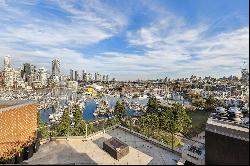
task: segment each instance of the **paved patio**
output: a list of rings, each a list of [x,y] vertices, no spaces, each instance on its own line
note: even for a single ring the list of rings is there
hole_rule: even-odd
[[[175,165],[180,158],[180,156],[174,154],[169,151],[165,150],[154,145],[134,135],[124,131],[118,128],[116,128],[98,136],[93,137],[91,140],[85,141],[78,139],[70,139],[69,141],[63,140],[58,140],[50,142],[46,144],[41,145],[39,151],[35,155],[27,161],[25,161],[29,164],[95,164],[124,165],[147,165],[145,164],[154,165]],[[129,145],[129,154],[125,156],[120,160],[116,160],[107,153],[102,149],[102,145],[103,141],[108,139],[112,137],[116,137],[122,141]]]

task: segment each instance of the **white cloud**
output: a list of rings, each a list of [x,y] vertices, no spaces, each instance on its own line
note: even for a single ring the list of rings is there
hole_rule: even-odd
[[[5,39],[7,40],[2,42],[23,42],[27,44],[34,44],[40,46],[59,46],[63,45],[66,46],[75,44],[76,45],[87,45],[99,42],[112,36],[119,32],[119,29],[126,25],[126,20],[125,16],[97,1],[95,3],[86,1],[86,3],[81,2],[80,5],[84,3],[84,7],[78,9],[72,6],[75,4],[71,1],[58,1],[58,3],[53,4],[62,9],[62,11],[68,14],[64,19],[68,21],[51,20],[45,16],[42,19],[37,16],[33,16],[32,10],[25,11],[23,6],[28,4],[23,4],[20,6],[12,4],[3,5],[1,8],[3,16],[8,18],[3,23],[0,33],[1,39]]]
[[[204,35],[209,29],[209,25],[203,25],[196,27],[183,26],[183,24],[177,25],[174,28],[174,32],[168,29],[169,25],[162,24],[161,20],[157,20],[150,25],[150,26],[142,28],[136,31],[128,33],[128,41],[131,45],[138,46],[143,46],[147,49],[144,55],[138,62],[138,66],[142,62],[145,64],[159,67],[159,71],[151,71],[154,72],[158,72],[163,71],[167,72],[172,71],[180,72],[186,70],[191,72],[195,71],[204,71],[205,74],[213,73],[215,69],[223,75],[224,69],[231,70],[232,74],[238,71],[244,59],[249,59],[249,27],[244,27],[230,32],[218,34],[217,36],[204,37]],[[137,61],[137,58],[136,58],[130,61]]]
[[[19,2],[15,3],[15,4],[10,1],[2,1],[0,3],[0,48],[1,50],[0,55],[1,59],[9,53],[12,57],[14,67],[20,66],[23,62],[29,62],[41,67],[42,65],[50,69],[51,65],[50,63],[53,58],[61,58],[63,70],[68,73],[69,68],[78,69],[84,69],[88,64],[89,59],[85,59],[83,54],[70,48],[72,47],[76,48],[82,46],[94,44],[111,37],[118,33],[127,23],[126,17],[121,13],[98,1],[83,1],[79,2],[80,8],[75,7],[75,1],[50,1],[43,5],[43,8],[50,10],[56,10],[63,14],[64,20],[50,13],[50,15],[43,15],[31,9],[36,5],[37,1],[29,1],[29,3]],[[92,70],[95,67],[90,66],[88,70]]]

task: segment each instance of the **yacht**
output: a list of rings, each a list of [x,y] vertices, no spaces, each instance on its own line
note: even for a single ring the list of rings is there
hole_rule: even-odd
[[[40,110],[44,109],[43,108],[42,105],[38,105],[37,109]]]
[[[95,112],[93,113],[94,117],[97,117],[99,115],[97,114],[99,113]]]
[[[130,109],[132,109],[136,111],[140,111],[141,110],[143,106],[137,102],[132,102],[130,105]]]
[[[139,99],[144,99],[148,98],[148,96],[144,94],[144,95],[139,97]]]
[[[245,128],[249,128],[249,117],[246,117],[242,119],[242,126],[247,127]]]
[[[243,115],[239,108],[235,107],[230,107],[228,111],[228,115],[229,119],[233,120],[238,122],[242,120],[240,119],[244,116]]]
[[[97,106],[99,105],[99,101],[98,98],[95,102]]]
[[[223,119],[227,119],[228,114],[227,113],[225,109],[226,108],[220,107],[216,107],[215,109],[216,113],[214,114],[218,117],[217,118],[222,119],[225,118]]]

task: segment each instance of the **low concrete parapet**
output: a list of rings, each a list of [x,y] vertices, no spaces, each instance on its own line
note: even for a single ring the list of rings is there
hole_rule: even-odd
[[[127,128],[119,125],[118,127],[123,130],[130,133],[135,135],[144,140],[151,143],[152,144],[163,149],[170,151],[172,151],[172,148],[169,146],[163,143],[152,138],[150,138],[146,136],[132,130],[130,131],[131,130]],[[173,150],[174,153],[178,155],[181,155],[182,151],[181,153],[181,150],[174,147]]]
[[[86,137],[84,136],[79,136],[61,137],[53,137],[50,139],[55,140],[57,140],[64,139],[62,140],[75,139],[90,140],[97,136],[101,135],[102,134],[111,130],[113,130],[117,128],[121,128],[120,129],[130,133],[137,136],[138,137],[156,146],[169,151],[172,151],[172,150],[171,146],[169,146],[163,143],[152,138],[148,137],[144,135],[129,129],[120,125],[115,125],[105,129],[91,134]],[[182,152],[180,149],[174,147],[173,150],[173,154],[174,153],[177,155],[181,156]]]

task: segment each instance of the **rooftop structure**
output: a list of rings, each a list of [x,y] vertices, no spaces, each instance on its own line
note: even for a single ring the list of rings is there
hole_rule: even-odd
[[[36,137],[37,121],[37,108],[35,103],[31,101],[26,101],[16,100],[12,101],[2,100],[0,102],[0,154],[0,158],[5,156],[9,156],[13,153],[16,152],[12,149],[17,149],[21,147],[22,145],[30,143],[31,140]]]
[[[113,137],[103,142],[103,149],[107,152],[113,157],[118,160],[120,159],[129,153],[129,149],[128,145],[122,142],[118,139],[115,137]]]
[[[242,164],[249,164],[249,117],[240,117],[240,111],[232,108],[228,111],[229,117],[224,116],[225,112],[220,109],[220,115],[211,114],[213,115],[208,118],[206,126],[205,136],[206,142],[205,146],[206,152],[206,159],[205,163],[208,164],[237,164],[235,165]],[[234,117],[230,118],[232,112],[234,112]]]
[[[70,139],[67,141],[64,139],[53,141],[46,144],[41,145],[39,151],[31,158],[26,162],[29,164],[91,164],[120,165],[140,165],[144,165],[148,164],[155,165],[172,165],[176,164],[180,157],[179,155],[175,154],[168,150],[164,149],[149,142],[145,140],[134,134],[120,128],[115,128],[104,133],[100,133],[96,135],[91,137],[85,141],[82,139]],[[110,156],[107,152],[103,150],[103,143],[114,136],[121,141],[129,146],[129,153],[119,160],[117,160]]]
[[[205,165],[205,132],[203,132],[198,135],[198,136],[194,138],[195,139],[188,142],[190,143],[185,144],[182,150],[182,157],[178,163],[176,164],[179,165],[193,164],[198,165]]]

